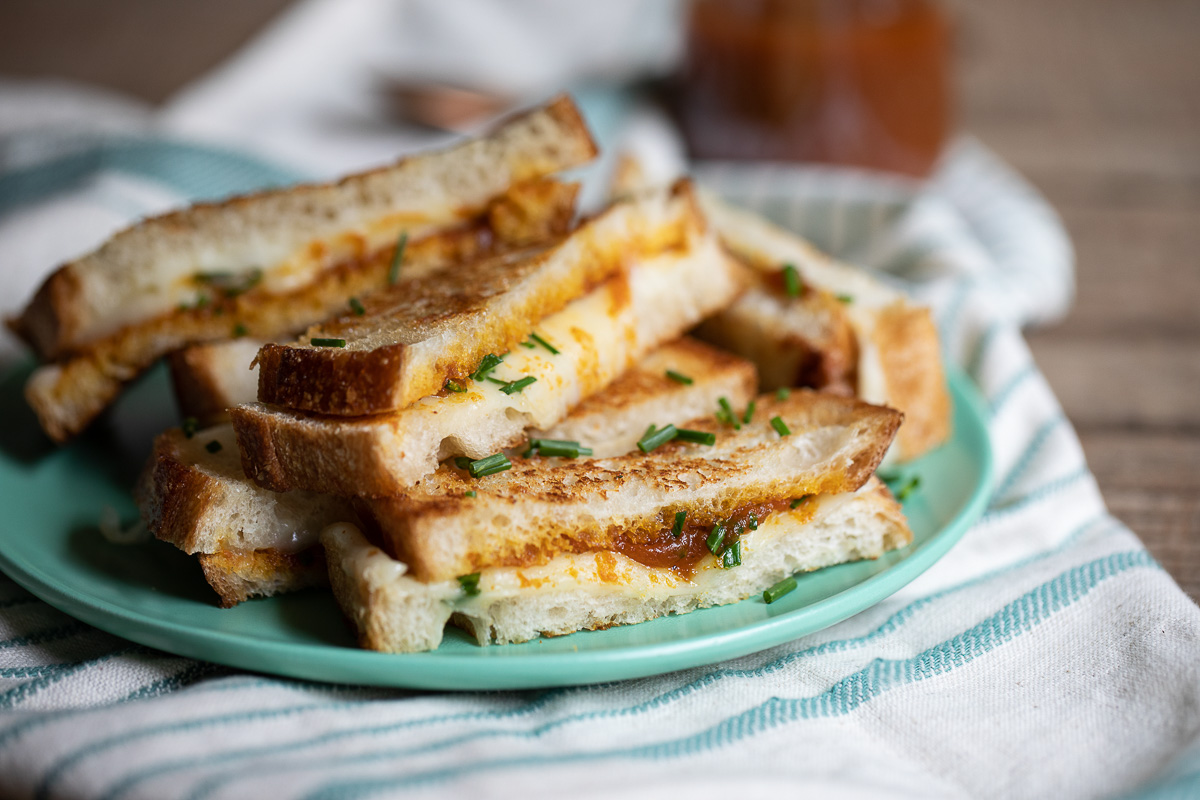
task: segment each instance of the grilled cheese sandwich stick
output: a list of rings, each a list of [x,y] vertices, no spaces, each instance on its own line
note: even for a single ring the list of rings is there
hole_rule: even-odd
[[[466,263],[372,295],[362,316],[348,315],[314,327],[296,344],[266,344],[259,354],[259,401],[295,409],[347,417],[402,409],[415,401],[440,391],[447,380],[466,380],[484,355],[508,351],[527,338],[536,324],[598,284],[622,272],[630,260],[684,247],[700,225],[688,189],[649,193],[631,201],[616,203],[558,242],[534,252],[520,252]],[[339,346],[320,346],[331,341]]]
[[[705,212],[730,251],[759,273],[758,285],[746,291],[735,303],[703,324],[697,334],[758,364],[765,388],[808,381],[819,387],[851,388],[856,396],[873,403],[892,405],[905,413],[905,422],[896,439],[896,456],[907,461],[945,442],[950,432],[950,408],[936,327],[927,308],[912,305],[900,291],[887,286],[860,269],[834,261],[803,240],[763,220],[706,194],[701,197]],[[803,288],[799,298],[788,297],[781,273],[786,264],[797,269]]]
[[[157,438],[154,451],[135,493],[144,518],[154,535],[197,557],[207,580],[220,595],[222,606],[229,607],[252,596],[269,596],[327,582],[327,572],[316,541],[320,530],[333,522],[358,520],[349,502],[332,496],[300,491],[276,493],[257,486],[243,474],[231,426],[222,425],[198,431],[190,437],[175,428]],[[636,439],[652,421],[680,423],[715,406],[721,396],[740,406],[752,399],[757,378],[751,364],[692,340],[681,340],[662,347],[625,372],[606,391],[586,401],[554,430],[539,433],[547,438],[564,439],[579,438],[602,454],[619,454],[635,447]],[[214,359],[199,359],[200,375],[191,375],[193,384],[220,377],[204,374]],[[664,377],[667,369],[689,376],[690,385]],[[241,371],[246,369],[257,348],[242,352]]]
[[[415,652],[438,647],[448,619],[469,632],[481,645],[521,642],[543,635],[557,635],[624,624],[740,601],[795,573],[860,559],[872,559],[911,542],[912,536],[899,505],[876,477],[856,491],[816,496],[795,510],[787,507],[740,535],[740,563],[727,568],[724,558],[707,553],[686,576],[671,567],[648,565],[615,549],[559,554],[540,564],[484,567],[466,584],[456,579],[428,582],[417,580],[406,564],[369,542],[355,525],[334,525],[322,532],[334,593],[346,616],[355,624],[362,647],[385,652]]]
[[[401,495],[366,499],[361,504],[375,524],[382,545],[421,581],[444,581],[491,566],[521,566],[546,560],[560,552],[584,552],[598,549],[619,550],[654,564],[667,557],[669,564],[686,566],[704,554],[714,527],[754,514],[760,522],[804,496],[854,491],[865,483],[885,454],[903,417],[899,412],[846,398],[799,389],[782,401],[769,394],[758,397],[752,417],[736,429],[709,416],[688,422],[686,428],[715,436],[713,445],[674,440],[648,453],[638,452],[607,459],[575,459],[548,470],[540,457],[515,460],[509,470],[477,479],[449,463]],[[673,520],[682,511],[685,517],[677,531]]]
[[[648,352],[674,339],[705,316],[727,305],[743,287],[741,267],[729,260],[692,205],[686,183],[674,191],[687,235],[662,253],[632,255],[623,272],[539,323],[533,331],[554,348],[515,346],[486,378],[464,381],[461,392],[449,391],[421,399],[401,411],[360,418],[320,417],[255,403],[230,409],[247,474],[264,487],[279,491],[301,488],[350,496],[395,494],[434,471],[439,460],[458,455],[480,458],[521,442],[527,429],[547,429],[558,424],[578,402],[602,389]]]
[[[34,373],[26,394],[51,438],[63,441],[85,427],[127,383],[161,355],[189,343],[230,338],[239,325],[253,335],[270,338],[293,333],[342,309],[349,298],[388,284],[391,257],[402,231],[407,237],[406,261],[427,261],[440,250],[486,251],[494,240],[511,237],[513,227],[539,229],[527,219],[529,212],[569,222],[575,194],[539,182],[543,177],[591,160],[596,149],[574,105],[566,97],[505,122],[490,136],[328,184],[275,190],[191,208],[145,221],[115,235],[98,250],[60,268],[46,280],[12,328],[46,360],[59,361]],[[548,226],[561,233],[562,224]]]

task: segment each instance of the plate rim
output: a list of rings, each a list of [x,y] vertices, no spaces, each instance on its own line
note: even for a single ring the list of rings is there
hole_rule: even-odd
[[[277,676],[331,683],[355,683],[385,687],[470,691],[581,685],[644,677],[720,662],[763,650],[815,633],[876,605],[920,576],[954,546],[984,511],[994,485],[994,457],[987,427],[988,411],[975,385],[963,371],[954,366],[945,371],[953,403],[963,403],[977,429],[979,479],[957,514],[938,529],[913,554],[847,588],[809,604],[735,628],[658,643],[622,644],[601,650],[506,655],[493,658],[430,652],[392,654],[327,645],[246,638],[245,634],[191,626],[178,620],[139,613],[114,605],[107,598],[69,593],[37,564],[15,560],[0,548],[0,570],[41,600],[76,619],[118,637],[178,655]],[[964,433],[956,427],[953,437]]]

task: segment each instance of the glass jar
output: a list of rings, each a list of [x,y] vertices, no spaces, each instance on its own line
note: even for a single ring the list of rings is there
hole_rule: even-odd
[[[788,160],[850,165],[922,176],[929,173],[948,138],[951,122],[950,37],[948,20],[938,5],[930,0],[692,0],[688,15],[687,45],[677,110],[693,158]]]

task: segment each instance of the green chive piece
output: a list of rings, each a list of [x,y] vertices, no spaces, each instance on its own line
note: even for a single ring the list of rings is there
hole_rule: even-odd
[[[742,419],[744,424],[750,424],[752,420],[756,405],[755,401],[751,400],[748,405]]]
[[[402,231],[399,236],[390,266],[388,276],[388,281],[390,285],[395,285],[398,281],[400,274],[401,266],[407,242],[407,231]]]
[[[649,453],[664,444],[670,441],[676,437],[678,432],[674,425],[669,424],[664,427],[651,432],[648,431],[647,435],[637,442],[638,448],[644,453]]]
[[[724,523],[718,523],[712,530],[706,540],[706,545],[709,551],[714,555],[720,555],[722,547],[725,536],[725,528]]]
[[[365,314],[365,308],[361,302],[357,297],[350,297],[348,301],[349,306],[354,314],[358,316],[361,316]]]
[[[722,559],[722,567],[726,569],[732,568],[741,565],[742,561],[742,543],[740,540],[735,542],[724,551]]]
[[[793,510],[808,502],[811,499],[812,495],[806,495],[799,498],[793,499],[789,504],[791,509]]]
[[[776,390],[775,396],[778,401],[785,401],[790,397],[791,391],[788,387],[781,387]]]
[[[458,456],[453,459],[454,465],[460,469],[467,470],[472,462],[470,458],[463,456]]]
[[[192,278],[194,282],[204,285],[219,285],[227,283],[233,280],[235,276],[233,272],[229,271],[201,271],[193,274]]]
[[[919,487],[920,483],[920,476],[913,476],[895,495],[897,500],[902,502],[907,499],[909,495]]]
[[[552,354],[556,355],[560,354],[560,351],[545,339],[535,332],[531,332],[530,338],[550,352]]]
[[[445,384],[445,389],[455,393],[463,393],[467,391],[466,387],[453,380],[447,380]]]
[[[536,343],[528,339],[520,343],[520,347],[521,346],[528,349],[534,349],[538,346]]]
[[[653,435],[657,429],[656,424],[650,424],[641,438],[644,440],[647,439]]]
[[[713,446],[716,441],[716,435],[715,433],[686,429],[677,429],[675,438],[681,441],[700,444],[708,446]]]
[[[692,378],[676,371],[672,370],[666,370],[666,377],[679,383],[685,385],[691,385],[695,382]]]
[[[233,338],[240,338],[246,336],[248,333],[248,329],[244,324],[239,322],[233,327],[232,334]]]
[[[481,575],[478,571],[467,575],[459,576],[457,579],[465,595],[470,596],[475,596],[479,594],[480,590],[478,585],[480,580]]]
[[[194,417],[189,416],[183,419],[181,426],[183,432],[186,438],[192,438],[199,428],[199,421]]]
[[[797,582],[793,577],[789,577],[782,580],[763,592],[763,598],[765,603],[770,604],[778,600],[791,592],[797,588]]]
[[[475,478],[483,477],[511,469],[512,463],[504,453],[497,453],[481,459],[469,462],[467,469],[470,475]]]
[[[786,293],[791,298],[799,298],[805,289],[799,273],[793,264],[785,264],[782,271]]]
[[[731,404],[727,397],[720,397],[718,401],[720,408],[717,414],[718,420],[725,424],[732,426],[735,430],[740,430],[741,426],[734,412]]]
[[[259,268],[254,268],[243,273],[235,273],[227,271],[199,272],[193,275],[193,280],[197,283],[210,286],[221,291],[226,298],[233,298],[250,290],[260,283],[263,277],[263,271]]]
[[[534,438],[529,441],[529,450],[545,457],[555,457],[576,458],[582,455],[592,455],[593,449],[581,446],[579,442],[570,440],[538,439]]]
[[[853,303],[854,299],[852,295],[846,294],[840,294],[836,296],[841,303],[848,304]]]
[[[749,516],[748,521],[748,526],[750,530],[757,530],[759,525],[756,515],[752,512]]]
[[[222,450],[222,446],[220,442],[216,440],[211,440],[205,445],[205,449],[210,453],[214,454]]]
[[[682,535],[683,528],[686,518],[687,511],[680,511],[675,514],[674,520],[674,524],[671,531],[673,537],[677,539]]]
[[[506,386],[511,382],[506,380],[498,378],[493,377],[489,375],[485,378],[488,381],[501,386]]]
[[[472,498],[477,497],[477,492],[474,490],[469,490],[465,492],[465,497]]]
[[[518,380],[506,383],[501,389],[504,394],[511,395],[517,393],[521,393],[523,389],[536,382],[537,378],[533,376],[525,376]]]
[[[315,347],[321,347],[344,348],[346,345],[346,340],[339,338],[314,338],[309,341]]]
[[[471,376],[474,381],[482,381],[502,362],[503,358],[494,354],[487,354],[481,360],[476,370]]]
[[[198,310],[205,308],[211,303],[211,299],[207,294],[202,294],[197,297],[194,308]]]
[[[790,435],[790,430],[782,418],[778,415],[771,418],[770,423],[773,428],[778,432],[781,437]]]

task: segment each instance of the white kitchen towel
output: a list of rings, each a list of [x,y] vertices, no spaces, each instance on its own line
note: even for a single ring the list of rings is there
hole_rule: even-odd
[[[455,796],[510,797],[816,796],[821,797],[1183,797],[1200,795],[1200,611],[1151,558],[1131,531],[1107,513],[1073,431],[1021,339],[1020,326],[1064,314],[1072,292],[1071,252],[1059,222],[1032,189],[977,143],[963,139],[928,185],[827,168],[699,166],[696,171],[711,188],[772,217],[838,255],[893,276],[936,310],[949,360],[964,367],[988,401],[997,480],[985,516],[928,572],[885,602],[823,632],[735,661],[616,684],[525,692],[437,693],[317,684],[244,673],[138,646],[75,622],[0,576],[0,797],[166,798]],[[296,37],[278,29],[225,70],[186,94],[162,117],[148,113],[127,127],[64,124],[61,114],[0,137],[0,303],[11,312],[53,263],[88,248],[120,224],[186,200],[218,196],[356,165],[397,144],[377,127],[337,148],[338,133],[295,115],[284,168],[232,147],[259,98],[301,96],[275,90],[284,82],[312,77],[278,65],[297,54]],[[284,21],[310,41],[317,30],[333,38],[327,0],[317,0]],[[222,148],[180,138],[206,116],[221,124]],[[269,137],[257,130],[246,152],[269,152]],[[236,96],[231,113],[220,112],[222,99]],[[369,0],[343,4],[369,11]]]

